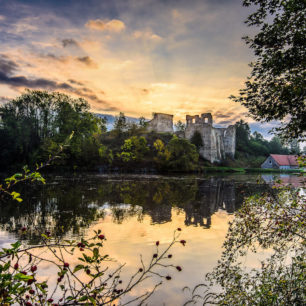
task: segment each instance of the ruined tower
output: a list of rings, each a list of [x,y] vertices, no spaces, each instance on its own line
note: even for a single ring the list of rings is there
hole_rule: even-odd
[[[199,152],[201,156],[211,162],[219,162],[227,156],[234,157],[235,152],[236,134],[235,127],[232,125],[226,128],[217,128],[213,127],[213,119],[211,113],[204,113],[200,115],[202,116],[197,115],[193,116],[186,115],[186,121],[185,138],[190,140],[196,131],[199,132],[202,138],[203,146],[201,147]]]
[[[203,145],[200,149],[199,152],[201,156],[212,163],[217,162],[221,162],[225,157],[229,156],[233,158],[235,154],[236,134],[235,126],[231,125],[226,128],[217,128],[213,127],[213,118],[211,113],[203,113],[201,116],[197,115],[194,116],[186,115],[186,127],[182,136],[189,140],[191,139],[196,131],[200,133]],[[160,113],[155,113],[153,119],[148,122],[148,131],[154,131],[160,133],[173,133],[173,115]]]

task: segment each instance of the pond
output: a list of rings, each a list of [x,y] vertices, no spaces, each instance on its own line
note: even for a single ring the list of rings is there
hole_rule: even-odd
[[[176,245],[169,251],[173,256],[171,263],[181,266],[183,270],[179,272],[170,270],[172,281],[165,281],[147,301],[148,305],[182,305],[189,297],[188,290],[181,290],[186,286],[192,288],[203,281],[204,275],[214,267],[221,253],[221,249],[232,215],[242,204],[244,197],[269,190],[270,186],[265,181],[270,182],[274,178],[257,175],[236,174],[236,175],[198,177],[194,176],[102,175],[87,175],[67,177],[55,176],[47,178],[47,184],[30,188],[26,185],[20,190],[23,200],[20,204],[16,202],[0,206],[0,247],[6,247],[17,239],[28,245],[40,243],[40,234],[48,230],[53,235],[59,235],[64,239],[79,239],[83,236],[90,236],[94,230],[101,229],[107,240],[105,244],[105,252],[120,263],[125,263],[121,278],[126,279],[141,267],[140,254],[145,262],[149,261],[156,249],[155,242],[159,240],[161,249],[165,248],[172,240],[174,231],[178,228],[182,229],[181,238],[187,241],[186,246]],[[133,296],[143,294],[153,283],[149,280],[125,297],[126,302]],[[28,227],[27,235],[20,235],[20,227]],[[46,267],[46,276],[53,272]]]

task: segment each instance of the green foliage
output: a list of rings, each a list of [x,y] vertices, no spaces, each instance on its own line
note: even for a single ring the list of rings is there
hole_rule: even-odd
[[[156,164],[158,169],[162,170],[183,171],[192,171],[196,169],[199,156],[196,147],[192,144],[186,139],[178,138],[175,134],[166,146],[162,140],[158,139],[154,142],[154,146],[156,154],[154,160]]]
[[[289,144],[290,150],[290,154],[301,154],[301,151],[298,140],[297,139],[293,139],[291,140],[290,140]]]
[[[157,168],[161,170],[165,170],[167,168],[169,160],[170,160],[171,154],[167,148],[162,140],[158,139],[154,142],[154,144],[153,145],[155,149],[156,153],[156,156],[154,156],[154,161],[157,166]]]
[[[306,282],[305,275],[305,253],[306,223],[305,196],[301,195],[300,190],[295,190],[285,187],[277,187],[272,194],[253,196],[247,199],[241,209],[235,213],[235,218],[230,224],[227,236],[223,246],[224,248],[221,258],[213,272],[206,276],[207,283],[197,286],[193,293],[193,301],[202,300],[203,304],[232,305],[304,305],[306,300],[305,289]],[[261,262],[260,267],[251,269],[246,264],[246,258],[252,254],[258,253],[262,250],[270,250]],[[221,292],[215,294],[213,289],[216,285],[221,287]],[[199,294],[200,288],[205,288],[204,294]]]
[[[179,243],[179,234],[175,233],[172,241],[165,249],[161,249],[157,242],[155,253],[151,260],[147,265],[142,261],[138,270],[125,282],[121,278],[121,272],[124,265],[119,264],[112,271],[109,267],[110,256],[104,252],[105,235],[99,230],[95,231],[93,236],[87,239],[61,241],[52,237],[49,232],[41,235],[42,244],[40,245],[26,247],[17,241],[8,248],[0,249],[0,301],[1,305],[17,304],[22,305],[54,305],[55,301],[63,305],[77,305],[85,303],[93,305],[108,305],[117,301],[149,277],[154,276],[158,278],[150,291],[132,298],[131,302],[137,302],[141,303],[154,293],[155,289],[161,284],[163,279],[168,280],[169,276],[166,271],[172,268],[181,271],[169,262],[168,252],[173,245]],[[53,273],[46,282],[41,280],[41,275],[45,264],[54,268],[57,273]],[[72,264],[67,261],[72,256],[78,260]],[[157,271],[160,266],[165,267],[163,272]],[[45,252],[36,252],[43,248]],[[26,234],[27,229],[21,231]]]
[[[259,167],[269,154],[289,154],[289,150],[284,146],[283,146],[279,137],[275,136],[269,141],[265,140],[261,134],[255,131],[252,135],[250,129],[250,128],[247,122],[241,120],[235,124],[236,130],[236,164],[241,163],[241,166],[252,167]]]
[[[1,166],[24,164],[34,165],[35,161],[45,160],[57,150],[59,144],[65,141],[74,130],[74,136],[70,144],[69,149],[65,151],[66,161],[70,164],[80,164],[89,160],[88,155],[84,148],[95,152],[95,157],[98,151],[99,145],[95,139],[95,137],[105,130],[105,120],[97,117],[89,112],[89,105],[84,99],[73,99],[64,94],[55,92],[51,93],[44,91],[31,91],[27,90],[24,94],[0,107],[1,122],[0,131],[0,148],[4,148],[0,152],[0,160],[3,164]],[[60,162],[64,163],[64,159]]]
[[[235,101],[240,103],[246,107],[254,119],[261,121],[282,120],[283,124],[282,127],[278,128],[279,135],[285,138],[305,138],[305,119],[306,115],[305,92],[305,78],[306,74],[305,69],[305,52],[306,20],[305,16],[306,8],[306,4],[304,0],[244,0],[243,5],[248,7],[252,5],[256,5],[256,9],[245,21],[248,26],[256,27],[259,31],[252,37],[244,37],[245,41],[254,52],[256,58],[255,62],[251,63],[252,70],[244,89],[240,90],[240,95],[230,97]]]
[[[197,131],[195,131],[190,141],[190,142],[196,146],[198,150],[203,146],[203,142],[201,134]]]
[[[186,139],[180,138],[174,136],[170,141],[167,146],[167,150],[169,151],[170,155],[167,166],[171,169],[177,171],[188,171],[195,170],[198,161],[199,155],[197,151],[196,146],[192,144]]]
[[[121,147],[122,151],[118,156],[119,157],[125,162],[136,161],[141,161],[149,150],[146,139],[143,137],[132,136],[132,137],[125,140],[123,146]]]
[[[127,130],[128,126],[127,122],[126,117],[123,112],[120,112],[119,117],[118,115],[115,119],[114,126],[114,131],[118,137],[122,136],[123,133]]]
[[[140,117],[139,120],[139,126],[143,128],[146,128],[148,124],[147,120],[143,117]]]
[[[180,120],[175,124],[175,129],[179,132],[184,132],[185,130],[186,125]]]

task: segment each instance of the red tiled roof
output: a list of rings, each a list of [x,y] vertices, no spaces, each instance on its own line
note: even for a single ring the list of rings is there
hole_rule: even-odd
[[[276,162],[279,166],[298,166],[297,157],[298,156],[292,155],[286,155],[270,154],[270,155]]]

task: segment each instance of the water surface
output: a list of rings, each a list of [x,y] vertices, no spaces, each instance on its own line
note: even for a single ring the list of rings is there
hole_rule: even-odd
[[[13,203],[1,206],[0,223],[0,247],[5,246],[18,239],[29,245],[40,243],[40,233],[48,230],[54,235],[59,235],[64,238],[74,238],[78,239],[82,236],[90,236],[94,230],[101,229],[106,236],[105,252],[122,263],[126,263],[123,273],[123,280],[140,268],[139,255],[143,255],[145,261],[149,261],[155,250],[155,241],[159,240],[161,249],[167,246],[172,239],[174,230],[178,227],[182,228],[181,238],[187,241],[186,246],[177,245],[171,250],[173,264],[182,266],[183,272],[172,271],[168,273],[172,276],[173,280],[165,282],[148,301],[148,305],[182,305],[188,298],[188,293],[181,290],[185,286],[192,287],[202,281],[205,274],[214,267],[221,253],[221,247],[232,215],[242,204],[244,197],[269,190],[269,185],[257,175],[244,175],[211,176],[207,177],[181,176],[170,177],[162,176],[154,176],[86,175],[69,177],[57,176],[47,178],[47,185],[31,188],[24,186],[20,191],[24,200],[21,204]],[[130,295],[142,294],[152,284],[149,280]],[[29,230],[26,236],[20,236],[19,229],[25,225]],[[46,275],[53,272],[46,267]]]

